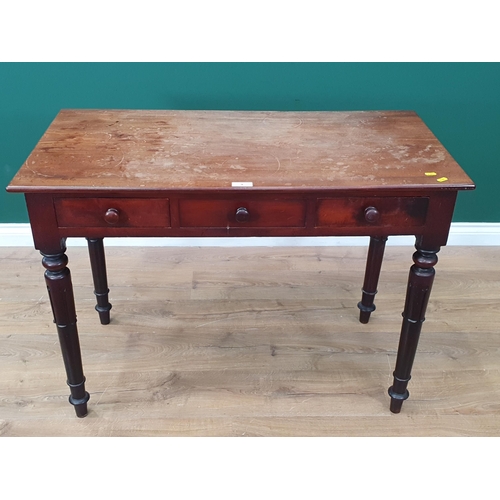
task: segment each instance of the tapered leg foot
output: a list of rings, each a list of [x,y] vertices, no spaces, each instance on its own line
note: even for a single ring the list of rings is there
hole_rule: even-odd
[[[103,242],[103,238],[94,238],[96,239],[87,238],[89,253],[94,285],[94,293],[97,300],[97,304],[95,308],[99,315],[101,324],[105,325],[110,323],[110,311],[112,307],[108,298],[109,292],[107,278],[105,256]]]
[[[71,403],[74,404],[76,415],[78,418],[82,418],[86,417],[88,413],[87,404],[86,402],[81,404]]]
[[[359,318],[360,322],[364,324],[368,323],[371,314],[376,308],[374,304],[374,299],[377,292],[377,287],[380,274],[387,237],[371,237],[369,247],[363,287],[362,292],[362,299],[357,305],[360,310],[360,314]]]
[[[87,403],[90,397],[85,390],[85,384],[78,333],[76,323],[76,313],[70,272],[67,267],[68,257],[62,252],[58,254],[43,254],[42,264],[46,268],[45,278],[55,323],[57,330],[67,377],[67,381],[71,394],[68,401],[74,406],[78,417],[84,417],[87,413]]]
[[[394,385],[389,388],[388,393],[391,398],[390,409],[391,413],[400,413],[403,403],[409,396],[409,391],[405,388],[410,380],[400,380],[395,377]]]
[[[390,409],[391,412],[397,414],[401,412],[402,406],[403,403],[405,399],[401,398],[396,398],[391,396]],[[391,392],[388,393],[391,394]]]
[[[369,321],[371,313],[377,308],[374,304],[371,306],[364,306],[360,301],[357,305],[357,306],[360,310],[359,321],[363,324],[367,324]]]
[[[411,378],[411,372],[416,352],[422,325],[425,320],[425,314],[435,274],[434,267],[438,259],[436,254],[439,249],[431,250],[425,250],[416,245],[417,251],[413,256],[414,265],[410,269],[400,340],[398,350],[393,384],[389,389],[389,394],[391,398],[390,410],[394,413],[400,413],[403,402],[409,397],[407,386]]]
[[[89,393],[85,391],[84,385],[85,377],[82,384],[73,385],[68,382],[68,386],[70,387],[71,394],[69,397],[69,401],[74,407],[77,417],[81,418],[85,417],[88,413],[87,402],[89,401],[90,397]]]

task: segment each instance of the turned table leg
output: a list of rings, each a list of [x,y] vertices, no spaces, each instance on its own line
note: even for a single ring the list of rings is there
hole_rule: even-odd
[[[105,256],[103,241],[103,238],[87,238],[92,273],[94,285],[94,291],[97,301],[96,310],[99,314],[101,324],[110,324],[110,311],[112,307],[108,298],[109,291],[108,287],[107,278]]]
[[[68,259],[64,252],[56,254],[46,254],[41,252],[43,256],[42,263],[46,269],[45,278],[58,335],[67,376],[67,383],[70,388],[69,402],[74,405],[77,417],[85,417],[87,413],[87,403],[90,397],[85,390],[85,379],[83,371],[80,347],[76,323],[76,313],[70,271],[67,267]]]
[[[435,274],[434,267],[438,261],[437,254],[439,248],[432,250],[425,250],[416,244],[417,251],[413,255],[414,264],[410,269],[400,340],[398,350],[393,384],[388,391],[391,398],[390,410],[394,413],[400,413],[403,402],[409,397],[407,386],[411,376],[411,371],[415,356],[422,325],[425,320],[425,314]]]
[[[358,307],[360,310],[360,314],[359,318],[360,322],[365,324],[369,322],[370,315],[376,308],[374,304],[374,299],[377,292],[377,287],[380,274],[387,237],[370,237],[370,243],[368,253],[364,282],[362,290],[362,300],[358,303]]]

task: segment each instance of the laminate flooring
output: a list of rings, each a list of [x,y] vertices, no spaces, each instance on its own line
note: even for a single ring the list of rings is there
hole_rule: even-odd
[[[73,281],[87,390],[91,393],[88,417],[79,420],[68,402],[69,393],[38,252],[30,248],[0,248],[0,272],[3,279],[0,294],[0,435],[7,436],[498,436],[500,432],[500,342],[498,312],[500,293],[500,266],[497,247],[446,247],[441,250],[432,292],[409,387],[410,395],[399,415],[390,414],[387,390],[392,381],[412,247],[387,247],[374,312],[368,325],[359,324],[356,303],[360,301],[366,254],[364,247],[254,247],[230,248],[112,247],[106,249],[112,323],[101,326],[97,316],[86,247],[69,247],[68,256]]]

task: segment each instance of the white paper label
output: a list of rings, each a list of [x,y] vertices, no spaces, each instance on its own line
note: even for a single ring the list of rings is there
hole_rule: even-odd
[[[253,182],[232,182],[232,187],[253,187]]]

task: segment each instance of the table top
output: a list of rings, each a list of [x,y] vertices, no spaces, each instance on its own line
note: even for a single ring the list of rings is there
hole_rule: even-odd
[[[407,111],[306,112],[238,111],[117,110],[61,110],[6,190],[13,192],[36,192],[122,190],[231,190],[243,186],[264,190],[280,190],[395,189],[458,190],[474,188],[474,184],[415,112]]]

